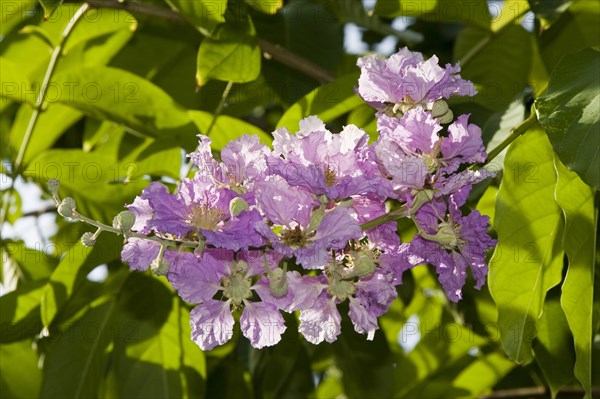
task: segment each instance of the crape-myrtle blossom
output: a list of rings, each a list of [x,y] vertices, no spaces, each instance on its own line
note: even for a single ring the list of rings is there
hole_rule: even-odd
[[[299,312],[299,331],[310,343],[333,342],[341,332],[342,309],[346,309],[356,331],[373,340],[380,318],[396,299],[403,272],[419,264],[432,264],[438,275],[441,286],[451,301],[460,300],[469,269],[480,289],[487,274],[486,251],[496,243],[487,233],[489,218],[465,207],[471,186],[494,175],[488,171],[471,167],[486,160],[480,128],[469,121],[469,115],[454,117],[444,100],[453,95],[474,95],[473,84],[460,78],[458,65],[439,66],[435,56],[425,60],[422,55],[404,48],[386,60],[371,55],[357,60],[361,71],[357,93],[377,110],[378,139],[373,143],[360,127],[347,124],[340,133],[332,133],[316,115],[301,120],[296,134],[283,127],[273,132],[273,149],[261,144],[257,137],[245,135],[227,145],[215,160],[208,137],[200,135],[198,148],[188,156],[197,169],[192,177],[183,179],[173,191],[160,182],[152,182],[127,208],[136,217],[121,256],[135,270],[150,269],[166,277],[183,300],[195,305],[191,313],[192,338],[204,351],[223,344],[233,337],[235,321],[239,320],[241,332],[256,349],[277,344],[286,329],[283,313]],[[407,216],[415,225],[418,232],[410,242],[401,242],[395,220]]]

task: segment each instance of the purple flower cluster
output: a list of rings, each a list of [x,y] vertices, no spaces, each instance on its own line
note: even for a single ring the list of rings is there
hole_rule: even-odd
[[[487,234],[488,218],[474,211],[465,216],[461,211],[472,185],[490,176],[489,172],[466,168],[486,160],[479,127],[469,123],[467,114],[455,119],[444,100],[452,95],[475,94],[471,83],[460,79],[458,66],[439,67],[435,56],[425,61],[421,54],[404,49],[385,60],[370,56],[357,60],[361,71],[357,93],[377,110],[379,139],[372,144],[364,130],[349,124],[339,133],[331,133],[319,118],[312,116],[301,121],[299,131],[292,135],[285,127],[275,131],[272,151],[255,137],[243,136],[224,147],[218,160],[212,155],[209,138],[201,135],[198,149],[188,156],[198,169],[193,178],[183,179],[173,194],[160,182],[151,183],[128,208],[137,218],[132,230],[149,237],[128,239],[121,256],[135,270],[151,269],[165,276],[185,301],[198,305],[191,311],[192,339],[205,351],[225,343],[232,337],[235,320],[238,316],[242,333],[256,349],[277,344],[286,328],[281,312],[299,312],[299,331],[310,343],[333,342],[340,333],[341,317],[338,306],[347,300],[350,318],[356,331],[372,339],[378,327],[378,317],[386,312],[396,297],[403,271],[422,263],[432,263],[450,300],[459,301],[469,267],[479,287],[484,283],[487,270],[484,253],[495,243]],[[390,214],[385,204],[396,206],[395,213],[413,220],[419,232],[411,242],[400,243],[395,220],[383,217]],[[158,238],[183,243],[177,247],[166,247]]]

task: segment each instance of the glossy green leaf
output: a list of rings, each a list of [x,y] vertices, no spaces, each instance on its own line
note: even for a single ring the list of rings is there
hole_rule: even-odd
[[[204,356],[200,349],[190,338],[189,310],[183,306],[179,298],[161,281],[154,277],[132,272],[123,288],[123,292],[118,305],[120,334],[115,344],[115,367],[117,391],[119,397],[186,397],[203,398],[204,394],[206,373]],[[148,298],[141,303],[139,298]]]
[[[220,150],[232,140],[234,140],[245,134],[258,136],[261,142],[267,145],[271,145],[272,141],[272,137],[261,129],[240,119],[235,118],[225,115],[219,115],[210,132],[210,137],[212,141],[211,148],[218,151]],[[190,115],[196,125],[202,134],[206,134],[214,117],[212,114],[201,111],[190,111]]]
[[[509,360],[501,354],[496,352],[486,354],[480,354],[477,359],[467,366],[452,382],[452,388],[463,392],[462,396],[467,397],[477,397],[487,392],[511,371],[515,367],[514,363]]]
[[[410,16],[420,18],[427,21],[441,21],[449,23],[460,23],[487,28],[490,26],[491,19],[488,8],[487,2],[483,0],[477,0],[470,2],[458,2],[454,0],[422,0],[417,2],[413,2],[400,0],[378,0],[375,9],[375,14],[386,17],[405,16]]]
[[[286,127],[289,131],[294,132],[298,130],[300,120],[311,115],[315,115],[322,119],[324,122],[328,122],[352,110],[364,102],[354,93],[354,85],[357,78],[357,74],[350,74],[339,79],[334,82],[323,85],[312,91],[289,108],[277,123],[277,127]]]
[[[115,235],[106,233],[100,235],[94,247],[86,248],[79,242],[67,250],[63,259],[51,275],[42,295],[41,314],[43,325],[48,327],[61,321],[61,312],[63,308],[86,280],[86,276],[95,266],[119,259],[122,245],[122,239]]]
[[[536,111],[539,120],[546,130],[555,151],[566,166],[577,173],[586,183],[600,190],[600,76],[598,72],[600,68],[600,52],[592,49],[587,49],[564,58],[557,66],[552,73],[546,90],[536,101]]]
[[[162,90],[147,80],[123,70],[109,67],[90,67],[75,70],[71,69],[56,75],[53,81],[61,87],[68,87],[76,82],[72,91],[66,92],[56,99],[57,102],[68,105],[99,119],[108,119],[123,126],[130,132],[135,134],[167,138],[183,145],[193,147],[194,137],[198,132],[187,112]]]
[[[498,324],[501,334],[502,346],[509,357],[519,363],[529,363],[533,358],[530,345],[536,334],[538,319],[542,313],[546,292],[561,281],[563,258],[561,239],[564,225],[560,209],[554,199],[554,189],[556,182],[552,148],[544,132],[539,129],[531,129],[509,146],[504,163],[504,174],[497,197],[494,225],[498,235],[498,244],[490,262],[489,281],[490,292],[499,309]]]
[[[198,51],[196,79],[198,86],[202,86],[209,80],[214,79],[239,83],[249,82],[257,79],[260,73],[261,61],[261,52],[255,38],[249,35],[245,30],[233,28],[226,25],[219,32],[218,38],[207,38],[203,40]]]
[[[38,356],[30,341],[15,342],[9,345],[4,344],[0,345],[0,358],[3,360],[0,363],[0,397],[5,398],[26,399],[39,397],[42,375],[41,371],[38,367]]]
[[[573,346],[573,341],[565,315],[557,299],[551,299],[544,302],[544,311],[538,323],[538,327],[536,339],[533,344],[533,348],[537,362],[544,375],[552,393],[552,397],[555,398],[559,390],[571,382],[573,378],[573,368],[575,360],[575,356]]]
[[[211,36],[217,26],[225,21],[224,15],[227,9],[227,0],[199,0],[195,1],[181,0],[167,0],[166,2],[174,9],[178,11],[204,35],[207,36]]]
[[[558,180],[556,188],[556,199],[563,211],[566,223],[563,241],[569,262],[568,271],[562,286],[561,305],[565,313],[567,322],[574,337],[576,357],[575,370],[575,375],[581,383],[590,397],[592,388],[592,346],[594,281],[597,244],[597,210],[594,206],[594,190],[587,185],[573,172],[569,170],[556,158],[555,163],[558,174]]]
[[[520,96],[523,89],[526,85],[531,65],[532,43],[530,39],[531,33],[526,31],[521,25],[511,25],[495,34],[481,28],[467,27],[460,32],[454,45],[454,60],[461,63],[462,69],[461,76],[475,83],[478,93],[475,97],[476,102],[483,105],[492,110],[498,111],[503,109],[516,98]]]

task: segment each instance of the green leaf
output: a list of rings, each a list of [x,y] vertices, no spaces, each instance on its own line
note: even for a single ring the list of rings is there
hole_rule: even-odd
[[[56,103],[57,104],[49,104],[45,112],[41,113],[38,118],[38,122],[27,147],[23,159],[25,163],[29,163],[34,157],[50,147],[73,125],[82,118],[83,114],[77,110],[68,106]],[[25,133],[33,112],[32,108],[27,104],[22,104],[17,113],[9,134],[10,145],[13,149],[15,153],[17,153],[24,139]]]
[[[282,47],[297,55],[302,57],[329,72],[335,72],[343,59],[344,50],[343,43],[343,26],[336,17],[323,2],[315,2],[308,0],[293,0],[286,3],[284,7],[275,15],[271,16],[265,15],[253,19],[258,37],[262,38]],[[295,102],[312,90],[316,88],[319,82],[303,73],[283,65],[279,61],[264,59],[262,64],[263,74],[269,86],[284,103],[290,104]]]
[[[18,341],[27,338],[31,338],[40,333],[42,326],[39,309],[42,296],[45,289],[46,280],[37,280],[32,282],[22,285],[15,290],[0,297],[0,325],[2,326],[0,340],[3,344]]]
[[[217,26],[225,21],[224,15],[227,8],[227,0],[198,0],[194,1],[182,0],[165,0],[171,7],[180,13],[201,32],[204,36],[211,36]]]
[[[47,244],[44,248],[40,245],[36,248],[30,248],[26,247],[23,241],[3,240],[1,248],[3,260],[8,257],[16,261],[19,269],[20,280],[24,282],[29,282],[34,280],[47,279],[50,275],[58,263],[58,258],[51,254],[46,253],[41,249],[48,249],[52,246]]]
[[[580,0],[574,2],[549,28],[541,31],[541,35],[538,40],[542,56],[548,71],[552,71],[564,56],[572,54],[589,47],[600,45],[600,8],[595,1]],[[545,1],[542,3],[549,3]]]
[[[225,115],[219,115],[210,133],[210,137],[212,141],[211,145],[211,149],[219,151],[232,140],[234,140],[245,134],[258,136],[263,143],[270,146],[272,142],[272,137],[261,129],[251,124],[239,119]],[[190,116],[200,131],[205,135],[214,117],[215,116],[207,112],[201,111],[190,111]]]
[[[486,0],[478,0],[466,2],[451,0],[422,0],[418,2],[414,2],[399,0],[378,0],[375,7],[375,14],[383,17],[410,16],[419,18],[428,21],[452,23],[462,23],[485,28],[489,28],[491,20]]]
[[[246,3],[257,10],[267,14],[275,14],[283,5],[283,0],[244,0]]]
[[[510,25],[496,34],[480,28],[467,27],[460,32],[454,44],[454,60],[462,64],[461,77],[475,82],[478,93],[474,98],[476,102],[492,110],[498,111],[503,109],[516,98],[520,97],[522,90],[526,86],[531,65],[532,42],[530,39],[531,33],[526,31],[521,25]]]
[[[68,87],[76,82],[74,89],[57,98],[57,102],[71,106],[91,116],[101,119],[108,119],[125,127],[127,131],[135,134],[166,138],[185,146],[189,149],[194,148],[195,136],[198,132],[191,120],[186,110],[179,105],[164,91],[147,80],[123,70],[107,67],[88,67],[77,69],[71,69],[56,75],[53,81],[61,87]]]
[[[565,314],[561,308],[560,303],[557,299],[546,300],[544,307],[544,312],[538,323],[537,337],[533,344],[533,348],[537,362],[542,371],[551,390],[552,398],[555,398],[559,390],[571,382],[573,378],[573,368],[575,360],[572,337],[570,333]]]
[[[52,14],[62,5],[63,1],[64,0],[39,0],[39,1],[42,6],[44,10],[44,17],[45,19],[49,19]]]
[[[353,124],[360,127],[368,133],[371,142],[378,140],[377,121],[375,115],[374,109],[370,106],[366,104],[362,104],[355,108],[349,113],[347,121],[349,124]]]
[[[115,343],[115,368],[118,397],[189,397],[200,398],[204,397],[206,370],[204,355],[198,346],[192,341],[189,319],[189,311],[167,286],[165,281],[139,273],[131,273],[122,291],[118,307],[120,333]]]
[[[560,238],[563,230],[563,222],[560,210],[554,199],[554,187],[556,183],[552,149],[544,132],[538,129],[529,131],[515,141],[509,148],[504,161],[504,175],[497,197],[494,226],[498,234],[498,244],[490,262],[489,283],[490,292],[499,310],[498,322],[503,348],[510,358],[519,363],[526,363],[532,361],[531,344],[536,334],[537,319],[541,316],[546,292],[560,282],[563,263],[563,252]]]
[[[255,38],[249,35],[245,30],[233,28],[226,24],[219,32],[218,38],[207,38],[202,41],[198,52],[196,80],[199,87],[203,85],[209,80],[214,79],[239,83],[243,83],[252,81],[257,79],[260,73],[261,61],[261,52]]]
[[[558,175],[558,180],[556,188],[556,199],[563,211],[566,225],[563,241],[569,262],[569,267],[562,287],[561,304],[574,339],[576,356],[575,369],[575,375],[581,383],[589,396],[592,397],[592,348],[594,279],[595,257],[597,234],[597,211],[594,207],[594,190],[585,184],[575,173],[568,170],[559,160],[555,158],[555,164]]]
[[[107,349],[114,338],[116,326],[115,310],[116,300],[111,298],[93,307],[80,319],[69,327],[48,337],[49,344],[44,363],[44,374],[42,384],[41,397],[58,397],[81,398],[96,397],[108,360]]]
[[[0,97],[2,97],[3,101],[12,100],[20,102],[27,102],[31,104],[35,103],[35,98],[31,95],[27,95],[31,87],[31,84],[27,76],[16,63],[4,57],[0,57],[0,69],[2,72],[2,83],[0,86]]]
[[[255,396],[267,399],[294,398],[307,397],[313,390],[313,380],[310,362],[306,349],[302,346],[298,331],[298,324],[294,316],[285,318],[287,328],[280,341],[277,345],[259,350],[251,349],[249,359]],[[272,378],[274,369],[277,370],[278,378]]]
[[[4,344],[0,346],[0,357],[2,360],[0,378],[0,397],[5,398],[26,399],[39,397],[42,377],[41,371],[38,367],[38,357],[30,341],[12,343],[9,345]]]
[[[555,151],[566,166],[577,173],[586,183],[600,190],[600,76],[598,72],[600,68],[600,52],[592,49],[587,49],[564,58],[556,67],[552,73],[546,90],[536,101],[536,110],[538,119],[546,130]]]
[[[113,156],[100,153],[88,153],[81,150],[69,149],[55,149],[42,152],[29,163],[24,175],[31,178],[43,185],[49,178],[57,178],[61,183],[61,193],[65,196],[73,196],[77,201],[78,210],[85,215],[109,223],[115,215],[126,203],[130,203],[149,183],[143,179],[143,172],[136,162],[128,161],[121,162]]]
[[[52,324],[60,323],[63,319],[61,313],[74,294],[86,280],[86,276],[95,266],[113,261],[120,258],[120,253],[123,241],[115,235],[109,233],[105,233],[100,235],[94,247],[86,248],[79,242],[67,251],[62,261],[53,272],[43,293],[41,307],[41,314],[43,325],[50,328]]]
[[[27,18],[24,17],[28,11],[34,9],[38,0],[27,0],[16,2],[9,0],[1,0],[0,5],[0,17],[2,21],[0,25],[0,35],[5,39],[9,34],[13,33],[16,28],[27,22]],[[35,14],[32,12],[31,18],[35,18]]]
[[[288,109],[277,123],[277,127],[286,127],[289,131],[294,132],[298,130],[299,121],[304,118],[311,115],[315,115],[322,119],[324,122],[328,122],[346,113],[363,104],[363,101],[358,97],[354,91],[354,84],[356,83],[357,75],[353,73],[340,78],[334,82],[326,84],[315,89],[302,98]]]
[[[482,128],[482,138],[486,148],[487,154],[509,136],[512,129],[524,120],[525,112],[525,107],[522,98],[511,103],[505,110],[494,113]],[[503,166],[506,149],[498,154],[489,167],[495,170],[501,170]]]
[[[490,392],[495,385],[515,367],[514,363],[504,357],[503,355],[493,351],[492,353],[481,355],[464,369],[452,382],[452,388],[468,392],[467,397],[477,397],[487,392]],[[464,392],[461,396],[465,396]]]

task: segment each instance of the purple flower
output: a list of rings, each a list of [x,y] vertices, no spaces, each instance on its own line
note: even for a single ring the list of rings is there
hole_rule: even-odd
[[[268,159],[270,171],[285,178],[290,185],[305,187],[316,195],[326,194],[330,199],[345,198],[354,195],[374,193],[384,197],[390,192],[390,186],[384,177],[362,169],[369,152],[368,135],[362,130],[353,125],[348,125],[338,134],[333,134],[327,129],[322,121],[315,116],[311,116],[300,121],[300,129],[295,135],[291,135],[285,128],[281,128],[273,133],[275,138],[273,156]]]
[[[469,190],[464,190],[457,196],[464,197],[455,201],[454,195],[449,197],[448,201],[442,198],[437,199],[423,206],[416,215],[422,229],[420,235],[416,236],[410,244],[410,251],[427,262],[435,266],[442,286],[450,299],[456,302],[462,298],[462,288],[466,281],[467,268],[470,268],[473,275],[476,280],[476,288],[479,289],[484,283],[488,268],[486,262],[486,250],[494,246],[496,242],[487,234],[489,218],[475,211],[464,217],[460,214],[459,206],[461,206]]]
[[[468,123],[469,115],[461,115],[448,128],[448,136],[443,139],[441,146],[442,160],[447,166],[443,169],[447,173],[453,172],[463,163],[471,164],[484,162],[487,156],[483,144],[481,134],[481,130],[477,125]]]
[[[405,47],[385,60],[373,55],[359,58],[357,64],[361,70],[359,80],[358,93],[366,102],[379,110],[384,110],[388,104],[401,105],[430,104],[440,99],[447,98],[455,94],[462,95],[473,95],[477,93],[471,82],[462,79],[459,74],[461,67],[448,64],[443,68],[438,65],[438,59],[435,55],[425,61],[421,53],[412,52]]]
[[[254,290],[253,279],[267,270],[276,268],[280,257],[258,251],[239,252],[234,255],[232,251],[220,249],[206,249],[199,258],[192,254],[180,253],[171,255],[172,264],[168,276],[170,282],[184,300],[198,304],[191,312],[192,339],[204,350],[209,350],[224,343],[231,338],[234,320],[230,312],[243,308],[240,320],[243,335],[248,338],[253,346],[257,348],[274,345],[281,339],[281,335],[285,330],[284,320],[275,305],[264,301],[260,302],[251,301]],[[221,301],[213,299],[218,292],[226,301]]]

